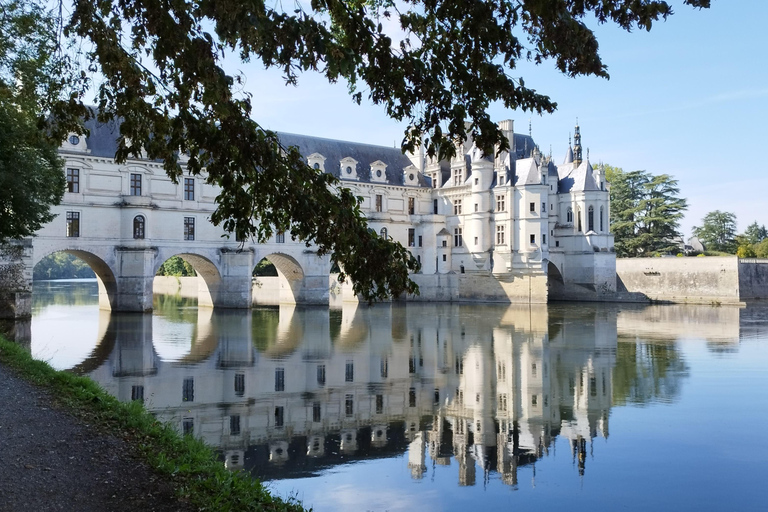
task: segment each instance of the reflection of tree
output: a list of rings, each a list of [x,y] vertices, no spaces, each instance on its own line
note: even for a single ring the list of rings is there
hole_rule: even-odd
[[[277,332],[279,320],[279,309],[275,308],[254,308],[252,312],[252,342],[254,347],[260,352],[265,352],[268,348],[277,344]]]
[[[175,323],[189,323],[193,325],[197,324],[197,299],[185,298],[178,295],[163,295],[155,294],[153,297],[153,308],[156,314],[161,315],[167,321]]]
[[[619,338],[617,346],[617,358],[613,373],[613,406],[631,404],[644,405],[652,401],[672,402],[677,399],[680,392],[681,378],[688,377],[688,368],[675,344],[654,344],[643,341],[637,342]]]
[[[98,304],[98,293],[97,280],[82,282],[35,282],[33,289],[33,308],[38,309],[52,305],[72,305],[77,306]]]

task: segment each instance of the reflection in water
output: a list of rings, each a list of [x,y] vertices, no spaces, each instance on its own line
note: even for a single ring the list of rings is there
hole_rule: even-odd
[[[423,478],[428,463],[442,465],[458,464],[458,485],[470,486],[496,472],[508,485],[517,486],[517,468],[548,454],[556,437],[567,438],[580,473],[584,472],[588,447],[595,437],[607,438],[610,405],[674,400],[686,368],[674,345],[640,345],[622,342],[617,353],[617,310],[592,306],[567,307],[537,306],[420,305],[371,307],[346,305],[341,309],[281,307],[250,312],[199,310],[180,299],[158,297],[156,315],[102,313],[99,319],[101,343],[72,371],[86,373],[121,400],[142,400],[157,417],[222,449],[228,468],[246,468],[264,480],[314,475],[337,464],[407,454],[407,464],[413,478]]]

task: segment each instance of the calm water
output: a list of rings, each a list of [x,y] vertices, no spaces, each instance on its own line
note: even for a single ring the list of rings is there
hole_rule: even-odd
[[[141,399],[155,415],[219,448],[228,467],[247,470],[281,496],[296,498],[317,510],[383,511],[506,510],[678,510],[768,510],[768,435],[768,309],[683,306],[558,305],[525,307],[461,305],[351,306],[340,309],[284,307],[243,312],[198,310],[194,301],[156,296],[154,315],[100,313],[95,283],[35,283],[32,353],[59,368],[89,375],[121,400]]]

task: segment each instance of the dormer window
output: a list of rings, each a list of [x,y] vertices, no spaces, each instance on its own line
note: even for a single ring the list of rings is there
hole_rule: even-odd
[[[387,165],[381,161],[376,161],[370,164],[371,170],[371,181],[374,182],[383,183],[387,181],[386,170]]]
[[[358,180],[359,178],[357,167],[358,162],[350,157],[346,157],[340,161],[341,179]]]
[[[70,133],[67,138],[63,141],[61,145],[61,149],[68,151],[75,151],[88,152],[85,136],[75,133]]]
[[[69,140],[68,138],[70,144],[73,146],[75,146],[79,145],[80,141],[80,137],[77,135],[73,135],[70,135]]]
[[[404,169],[403,179],[404,185],[418,186],[418,171],[416,167],[411,165]],[[436,186],[436,175],[433,181],[433,186]]]
[[[307,158],[307,162],[310,167],[316,170],[325,171],[325,166],[324,164],[326,160],[324,156],[318,153],[314,153]]]

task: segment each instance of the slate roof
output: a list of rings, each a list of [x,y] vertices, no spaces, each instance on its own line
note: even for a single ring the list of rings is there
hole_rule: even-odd
[[[565,176],[559,180],[558,187],[558,192],[587,191],[591,191],[600,190],[598,185],[594,178],[593,168],[588,161],[583,161],[577,168],[573,169]]]
[[[516,164],[516,170],[513,185],[518,186],[540,184],[541,180],[538,167],[534,158],[525,158],[527,159],[518,160]]]
[[[413,164],[409,158],[403,154],[399,148],[395,148],[315,137],[311,136],[277,132],[281,143],[286,146],[295,146],[305,158],[315,153],[322,155],[325,159],[325,170],[335,176],[340,177],[340,161],[346,157],[350,157],[358,162],[357,173],[360,182],[371,182],[371,163],[381,161],[386,164],[386,183],[392,185],[403,185],[403,170]],[[429,185],[427,179],[419,174],[419,185],[425,187]]]

